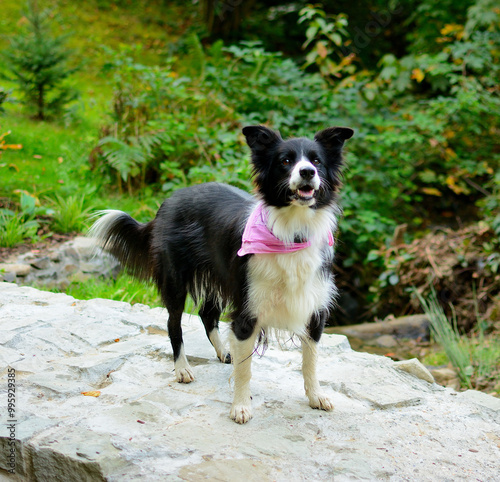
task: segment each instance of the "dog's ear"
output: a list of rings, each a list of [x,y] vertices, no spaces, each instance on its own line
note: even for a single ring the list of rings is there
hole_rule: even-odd
[[[270,147],[282,141],[280,134],[264,126],[250,126],[244,127],[242,131],[246,138],[247,143],[252,150],[253,151],[261,151]]]
[[[345,141],[351,138],[354,133],[353,129],[346,127],[331,127],[318,132],[315,136],[315,140],[320,144],[327,150],[334,149],[341,149]]]

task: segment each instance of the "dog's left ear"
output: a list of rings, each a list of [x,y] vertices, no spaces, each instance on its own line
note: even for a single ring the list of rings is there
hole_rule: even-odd
[[[354,133],[353,129],[346,127],[331,127],[318,132],[315,136],[315,140],[320,144],[327,150],[332,149],[342,149],[344,142],[352,137]]]
[[[248,144],[252,151],[261,151],[272,146],[282,141],[280,134],[264,126],[259,125],[257,126],[250,126],[244,127],[242,131],[246,138]]]

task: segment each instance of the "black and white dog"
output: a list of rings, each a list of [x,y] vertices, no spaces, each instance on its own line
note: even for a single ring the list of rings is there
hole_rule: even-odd
[[[326,410],[334,408],[331,401],[321,393],[316,374],[317,346],[336,293],[332,270],[333,238],[340,210],[337,199],[344,141],[352,137],[353,129],[334,126],[318,132],[313,140],[298,138],[283,140],[279,134],[263,126],[248,126],[242,130],[251,149],[256,197],[230,186],[214,183],[190,187],[177,191],[162,204],[154,220],[143,225],[122,211],[106,210],[91,228],[91,233],[105,250],[112,254],[136,277],[155,281],[169,314],[168,330],[173,350],[177,382],[188,383],[195,379],[184,351],[181,318],[188,292],[200,305],[199,313],[208,337],[221,361],[234,363],[234,398],[229,417],[241,424],[252,418],[250,388],[251,360],[257,340],[270,329],[285,330],[297,335],[302,343],[304,387],[311,407]],[[225,307],[231,307],[230,354],[225,353],[218,331],[219,316]]]

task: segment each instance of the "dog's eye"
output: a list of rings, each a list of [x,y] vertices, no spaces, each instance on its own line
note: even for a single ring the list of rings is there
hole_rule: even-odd
[[[312,162],[312,164],[316,166],[321,164],[320,160],[316,158],[316,160],[315,158]]]
[[[284,158],[281,162],[283,166],[286,166],[290,165],[291,161],[287,158],[285,160]]]

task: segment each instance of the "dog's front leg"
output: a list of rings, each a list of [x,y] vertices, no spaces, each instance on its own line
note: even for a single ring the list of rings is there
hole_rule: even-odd
[[[333,404],[329,398],[322,393],[317,376],[318,343],[324,328],[327,315],[326,312],[321,314],[313,315],[308,330],[308,335],[301,337],[302,347],[302,370],[304,381],[304,386],[306,394],[309,400],[309,405],[313,408],[329,411],[333,409]]]
[[[302,338],[302,352],[303,360],[302,369],[304,380],[304,386],[306,394],[309,400],[309,405],[313,408],[329,411],[333,409],[333,404],[330,399],[321,392],[320,386],[317,377],[317,369],[318,343],[310,338]]]
[[[232,376],[234,380],[234,397],[230,413],[230,418],[236,422],[242,424],[247,422],[252,418],[250,385],[251,373],[251,363],[257,334],[253,324],[252,331],[246,330],[246,333],[239,329],[237,325],[233,325],[233,330],[230,335],[230,341],[232,361],[234,366]]]

